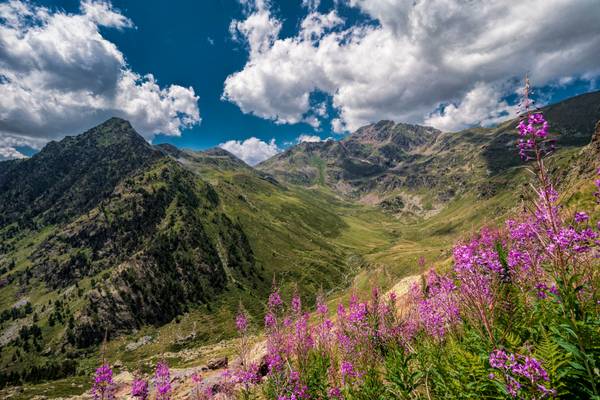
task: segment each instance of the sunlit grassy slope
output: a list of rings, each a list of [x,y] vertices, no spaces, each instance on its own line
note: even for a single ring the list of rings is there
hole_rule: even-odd
[[[289,187],[285,190],[268,186],[262,179],[232,171],[210,177],[221,195],[230,196],[226,204],[241,222],[254,243],[261,243],[254,251],[265,274],[284,284],[288,295],[295,285],[306,293],[315,292],[322,287],[329,290],[329,298],[346,298],[351,289],[361,292],[368,291],[375,284],[388,287],[402,277],[420,272],[419,258],[424,256],[427,266],[448,264],[452,242],[484,224],[494,224],[505,213],[518,208],[512,187],[483,202],[474,196],[458,199],[438,214],[428,219],[407,224],[376,209],[343,202],[324,189],[309,189]],[[162,327],[147,327],[138,332],[109,342],[105,355],[114,363],[118,360],[128,369],[140,368],[148,371],[158,358],[165,357],[174,367],[187,367],[204,363],[211,358],[229,354],[235,346],[215,344],[233,335],[233,321],[235,310],[240,302],[254,314],[254,326],[260,325],[265,291],[271,285],[271,281],[252,287],[234,287],[208,310],[204,307],[192,308],[180,318]],[[35,394],[66,395],[81,393],[89,387],[89,381],[79,376],[64,380],[37,385],[27,385],[17,399],[26,399]],[[81,360],[80,371],[84,373],[91,371],[98,362],[99,352],[93,352]],[[126,346],[147,334],[153,338],[152,343],[129,352]],[[513,177],[515,183],[525,185],[526,171],[515,171]],[[240,182],[266,185],[260,189],[252,192],[239,186]],[[250,202],[254,207],[241,207],[243,202]],[[569,201],[575,201],[580,196],[575,194]],[[238,197],[243,192],[246,198]]]
[[[214,357],[229,354],[233,347],[227,342],[234,334],[234,315],[240,303],[252,315],[254,327],[260,326],[266,295],[274,282],[283,288],[284,295],[289,297],[292,291],[299,290],[308,299],[322,289],[331,300],[347,297],[352,291],[365,292],[375,285],[388,288],[404,276],[416,274],[433,265],[449,268],[452,244],[484,225],[497,225],[507,214],[519,211],[523,199],[531,195],[529,184],[531,175],[524,166],[515,166],[492,178],[491,183],[497,188],[493,196],[483,196],[477,191],[469,191],[456,198],[432,215],[407,218],[397,217],[376,207],[345,200],[323,185],[316,185],[310,188],[276,182],[267,175],[254,171],[223,154],[180,152],[174,156],[182,165],[213,186],[221,201],[219,207],[230,219],[240,224],[247,235],[255,256],[260,280],[232,280],[225,292],[207,305],[191,306],[181,316],[162,326],[148,326],[109,342],[104,353],[111,362],[120,361],[125,368],[149,370],[158,358],[166,358],[173,367],[185,367],[199,365]],[[562,148],[549,162],[550,169],[564,185],[563,203],[567,208],[595,210],[591,197],[593,186],[589,172],[569,173],[581,157],[581,148]],[[36,393],[55,396],[81,393],[89,387],[89,380],[80,376],[38,385],[26,385],[16,399],[29,399]],[[72,313],[82,306],[72,294],[75,288],[54,292],[39,284],[28,293],[31,303],[39,307],[59,299],[66,300]],[[29,250],[52,233],[55,228],[51,226],[16,242],[16,268],[27,268]],[[77,353],[79,374],[89,374],[98,363],[100,348]],[[63,326],[48,327],[47,319],[42,317],[39,322],[48,343],[60,344],[64,330]],[[12,307],[18,289],[15,284],[0,289],[0,310]],[[23,365],[35,365],[48,357],[32,352],[21,356],[19,362]],[[0,362],[5,366],[13,364],[14,349],[8,348],[2,351]],[[133,350],[127,347],[144,336],[151,336],[150,343]],[[84,288],[90,286],[90,278],[85,278],[78,285]],[[68,350],[57,358],[71,357]],[[424,267],[417,261],[422,257],[425,261]]]

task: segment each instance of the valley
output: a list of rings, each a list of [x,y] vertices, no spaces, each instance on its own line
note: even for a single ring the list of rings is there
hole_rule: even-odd
[[[516,120],[491,127],[448,133],[425,127],[383,121],[362,128],[339,141],[301,143],[252,168],[225,150],[191,151],[168,145],[151,146],[123,119],[112,119],[81,135],[50,143],[33,158],[0,162],[0,371],[0,385],[12,386],[22,379],[21,389],[8,388],[0,392],[5,398],[24,399],[37,395],[56,396],[78,395],[89,389],[89,378],[102,354],[125,370],[147,370],[161,358],[176,368],[191,368],[234,352],[235,316],[240,304],[247,312],[259,338],[268,294],[276,284],[287,299],[297,290],[308,300],[323,292],[332,305],[354,293],[369,293],[373,286],[389,289],[405,277],[417,275],[433,265],[442,270],[451,268],[453,244],[484,226],[495,226],[522,207],[522,200],[530,198],[531,175],[516,156]],[[600,91],[566,100],[543,109],[557,138],[557,152],[547,161],[563,192],[562,204],[569,209],[592,208],[593,177],[599,162],[598,134],[593,138],[595,123],[600,120]]]

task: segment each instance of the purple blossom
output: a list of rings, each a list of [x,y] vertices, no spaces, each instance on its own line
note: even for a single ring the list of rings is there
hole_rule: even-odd
[[[265,315],[264,320],[266,329],[267,328],[271,328],[275,326],[276,322],[276,318],[274,314],[270,312],[269,312]]]
[[[301,308],[302,308],[300,296],[296,293],[292,298],[291,302],[291,306],[292,310],[295,314],[299,314],[301,312]]]
[[[523,160],[528,160],[534,158],[529,155],[537,152],[535,151],[539,151],[543,154],[549,154],[553,149],[553,143],[546,140],[549,132],[549,125],[542,113],[533,113],[528,116],[526,120],[524,119],[520,121],[517,127],[519,134],[521,137],[517,143],[519,154]]]
[[[135,378],[132,383],[131,392],[131,396],[140,400],[147,400],[149,395],[149,390],[148,383],[146,380],[139,378]]]
[[[268,301],[268,305],[269,309],[275,309],[282,306],[283,302],[279,294],[278,290],[274,290],[270,295]]]
[[[155,385],[157,394],[156,397],[157,400],[169,400],[171,395],[170,372],[167,362],[162,361],[157,364],[155,372]]]
[[[242,311],[240,311],[236,317],[236,326],[239,333],[242,334],[246,333],[248,326],[248,320],[246,314]]]
[[[202,382],[202,376],[196,372],[191,375],[191,377],[192,381],[196,384],[198,384]]]
[[[352,362],[348,361],[342,361],[340,368],[340,371],[343,383],[346,384],[352,380],[356,378],[360,378],[361,374],[357,371],[356,371]]]
[[[510,376],[506,376],[507,383],[506,388],[509,394],[513,397],[517,397],[517,395],[520,389],[521,389],[521,385],[517,380]]]
[[[583,223],[588,221],[589,217],[585,212],[576,212],[574,218],[575,222],[578,223]]]
[[[229,375],[234,384],[241,384],[246,387],[260,383],[261,379],[259,372],[259,367],[256,363],[252,363],[247,366],[242,367],[229,372]]]
[[[317,306],[316,308],[318,313],[322,315],[326,315],[328,311],[328,309],[327,304],[323,301],[319,299],[317,302]]]
[[[93,396],[94,400],[113,400],[115,396],[116,387],[112,379],[113,371],[107,363],[105,363],[95,370],[94,383],[91,391]]]
[[[450,277],[437,275],[434,270],[428,274],[427,281],[427,292],[422,294],[417,306],[418,317],[420,322],[428,334],[439,339],[444,337],[448,328],[455,324],[459,321],[459,310],[456,295],[456,286]]]
[[[541,382],[549,382],[549,377],[547,372],[542,366],[541,362],[532,357],[515,354],[510,354],[500,349],[496,349],[489,354],[489,363],[492,368],[502,371],[506,385],[506,390],[512,397],[516,397],[525,384],[532,390],[539,392],[544,396],[551,394],[553,391],[545,387]],[[495,379],[495,374],[491,373],[489,379]]]
[[[340,389],[337,387],[332,387],[334,388],[330,388],[328,392],[329,396],[330,397],[336,399],[340,399],[342,398],[342,394]]]

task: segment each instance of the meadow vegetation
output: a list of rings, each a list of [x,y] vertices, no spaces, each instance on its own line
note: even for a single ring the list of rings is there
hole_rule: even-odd
[[[486,227],[455,244],[451,256],[451,264],[445,268],[428,270],[406,295],[399,297],[393,292],[386,294],[374,286],[369,296],[356,292],[331,311],[322,292],[316,296],[314,312],[310,313],[297,292],[285,303],[279,287],[275,284],[268,299],[264,316],[266,356],[255,361],[249,353],[248,335],[252,328],[246,311],[242,306],[234,322],[240,337],[238,361],[222,374],[217,384],[197,374],[192,376],[194,387],[189,396],[194,399],[267,399],[280,400],[325,399],[371,400],[375,399],[560,398],[579,399],[600,398],[600,291],[600,222],[594,214],[563,208],[559,203],[559,194],[544,163],[544,158],[554,151],[553,141],[548,138],[548,124],[541,112],[527,113],[519,125],[518,151],[522,159],[528,162],[537,178],[532,190],[534,200],[522,204],[522,212],[496,227]],[[152,380],[136,377],[130,394],[139,399],[169,399],[171,391],[168,366],[160,361]],[[96,372],[93,390],[95,398],[106,400],[115,398],[111,367],[105,362]],[[599,169],[591,202],[600,203],[600,173]],[[420,259],[417,269],[426,267],[426,259]]]

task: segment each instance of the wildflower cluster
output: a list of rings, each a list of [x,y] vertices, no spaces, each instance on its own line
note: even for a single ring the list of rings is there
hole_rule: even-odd
[[[162,361],[157,364],[155,372],[154,380],[154,384],[156,389],[156,400],[169,400],[171,397],[171,391],[170,372],[169,367],[167,363]]]
[[[457,324],[460,320],[457,288],[453,280],[446,276],[441,276],[432,271],[427,275],[426,286],[422,288],[415,284],[411,290],[414,299],[418,300],[417,307],[417,319],[419,323],[430,336],[440,339],[444,337],[447,331]]]
[[[548,139],[549,125],[542,113],[537,113],[529,114],[525,119],[521,120],[517,127],[520,135],[518,142],[519,155],[524,160],[534,159],[536,156],[535,152],[539,152],[543,155],[547,155],[554,151],[554,141]]]
[[[453,266],[443,273],[432,270],[424,274],[423,280],[400,298],[393,293],[385,296],[375,287],[367,300],[354,295],[331,312],[322,294],[316,298],[316,311],[310,315],[297,292],[285,302],[278,288],[274,288],[268,299],[264,320],[266,354],[263,359],[251,360],[248,316],[241,305],[235,323],[240,337],[239,362],[223,373],[218,384],[209,384],[197,374],[192,375],[192,399],[265,398],[271,400],[337,399],[500,398],[536,399],[559,396],[566,398],[598,398],[600,292],[600,224],[595,214],[579,211],[569,215],[560,205],[558,193],[546,172],[542,159],[552,148],[548,140],[548,123],[540,112],[528,116],[519,124],[521,156],[536,161],[538,181],[535,198],[527,212],[510,220],[500,229],[484,229],[453,248]],[[96,399],[114,399],[112,372],[105,363],[96,372],[93,392]],[[171,391],[169,367],[163,361],[157,365],[154,382],[157,399],[169,399]],[[135,379],[131,395],[141,399],[148,397],[148,383]],[[600,194],[600,178],[596,183]]]
[[[92,395],[95,400],[113,400],[115,396],[116,387],[113,381],[113,372],[111,368],[108,364],[104,363],[97,369],[96,368],[92,390]]]
[[[194,400],[208,400],[213,399],[214,394],[212,385],[204,384],[203,379],[201,375],[197,373],[194,373],[190,376],[193,383],[193,388],[189,397]]]
[[[149,390],[148,383],[146,380],[136,377],[132,383],[131,392],[131,396],[139,400],[147,400],[149,395]]]
[[[534,358],[517,354],[508,354],[502,350],[497,349],[490,353],[489,360],[490,366],[503,372],[507,391],[512,397],[516,397],[526,384],[530,386],[530,392],[539,392],[540,397],[546,397],[555,394],[555,391],[547,388],[544,383],[549,381],[548,373],[542,366],[540,362]],[[489,378],[494,379],[496,374],[491,373]]]

